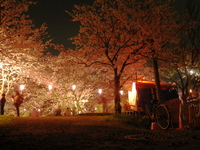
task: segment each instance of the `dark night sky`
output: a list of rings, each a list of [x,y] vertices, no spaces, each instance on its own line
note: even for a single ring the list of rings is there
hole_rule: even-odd
[[[42,23],[46,23],[48,26],[47,32],[48,32],[51,38],[53,38],[53,43],[59,44],[63,44],[66,48],[74,48],[74,47],[68,39],[77,35],[79,28],[79,23],[70,21],[72,18],[64,11],[66,10],[70,11],[72,10],[74,5],[85,4],[87,4],[92,5],[95,0],[30,0],[38,3],[35,5],[30,6],[30,8],[28,12],[27,12],[31,19],[33,19],[34,23],[36,27],[40,27]],[[176,0],[177,4],[176,4],[179,9],[183,7],[186,3],[185,4],[185,0]],[[56,51],[54,51],[54,54],[56,54]],[[196,0],[194,1],[198,1],[200,0]]]
[[[91,4],[95,1],[93,0],[30,0],[38,3],[35,5],[30,6],[30,8],[28,12],[27,12],[31,19],[33,19],[34,23],[37,27],[41,26],[42,23],[46,23],[48,25],[48,29],[47,31],[49,34],[52,39],[53,37],[53,43],[59,44],[63,44],[66,48],[71,47],[69,48],[73,48],[73,46],[69,40],[68,39],[68,38],[76,36],[78,32],[79,28],[78,29],[79,23],[77,22],[73,22],[69,20],[73,19],[64,11],[66,10],[71,11],[74,5],[84,4],[88,4],[93,5]],[[56,54],[56,52],[53,53]]]

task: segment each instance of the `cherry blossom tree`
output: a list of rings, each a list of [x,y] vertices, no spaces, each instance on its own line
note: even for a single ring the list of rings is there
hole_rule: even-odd
[[[51,95],[55,102],[52,106],[55,110],[59,105],[64,111],[67,107],[72,109],[76,107],[76,111],[80,113],[88,111],[88,106],[89,105],[90,107],[94,108],[96,104],[100,102],[100,97],[98,93],[98,88],[103,88],[104,90],[104,95],[109,95],[109,79],[103,78],[106,76],[103,76],[104,72],[103,70],[98,70],[100,69],[91,67],[86,69],[85,67],[72,61],[71,60],[71,55],[67,52],[61,52],[59,56],[54,59],[49,60],[48,65],[51,69],[48,80],[51,81],[49,84],[52,84],[53,88],[51,92]],[[73,91],[72,87],[74,84],[76,88]],[[86,107],[85,103],[89,104],[87,105]]]
[[[12,101],[11,97],[13,90],[19,90],[19,84],[26,84],[25,87],[26,93],[23,93],[25,97],[26,101],[25,102],[29,102],[34,99],[30,93],[34,93],[34,89],[33,87],[29,94],[27,88],[32,86],[31,84],[37,83],[37,86],[40,87],[42,78],[44,79],[46,75],[42,75],[39,71],[43,71],[46,66],[45,62],[40,58],[45,54],[43,53],[49,46],[53,46],[46,32],[47,25],[43,24],[39,29],[35,27],[32,21],[26,13],[31,5],[35,4],[34,2],[27,0],[0,0],[1,9],[0,12],[0,56],[1,60],[0,67],[1,74],[0,75],[1,79],[0,81],[1,89],[0,89],[2,93],[6,93],[7,97],[7,106],[10,105],[12,106]],[[38,88],[38,94],[42,95],[40,88]],[[26,107],[26,103],[22,104]],[[45,93],[43,91],[43,96]],[[39,104],[43,102],[37,103]]]
[[[43,41],[46,35],[46,24],[42,25],[41,28],[35,28],[32,22],[29,18],[25,13],[28,9],[30,5],[35,3],[30,1],[24,0],[20,1],[14,0],[0,0],[1,7],[0,14],[0,46],[1,68],[2,73],[1,76],[2,77],[1,84],[1,92],[8,93],[10,89],[13,82],[17,80],[19,76],[27,72],[28,72],[27,68],[33,68],[36,63],[38,58],[42,56],[42,51],[44,51],[46,46],[51,41],[46,40],[46,42]]]
[[[75,42],[73,42],[78,48],[73,52],[75,53],[76,61],[81,64],[85,64],[86,66],[97,65],[99,69],[103,66],[112,70],[112,73],[108,72],[113,76],[114,85],[115,109],[117,114],[121,112],[120,101],[120,95],[119,91],[123,85],[123,80],[129,79],[137,70],[140,67],[145,63],[147,58],[156,62],[156,60],[166,58],[172,55],[173,52],[166,48],[170,43],[177,43],[178,41],[177,34],[182,28],[183,23],[179,25],[170,0],[163,1],[152,0],[142,1],[142,2],[134,0],[96,0],[92,6],[86,5],[79,6],[75,5],[73,12],[67,12],[73,17],[73,21],[78,21],[81,23],[79,33],[76,37],[70,38]],[[156,78],[158,78],[158,74]]]
[[[197,1],[187,1],[186,5],[183,10],[184,10],[184,12],[180,10],[177,12],[180,12],[182,16],[182,20],[183,19],[187,22],[187,26],[185,26],[180,35],[180,41],[177,46],[177,47],[171,49],[176,52],[178,57],[175,59],[172,58],[172,62],[164,65],[165,68],[162,68],[162,74],[163,78],[170,80],[173,84],[174,82],[180,90],[180,95],[184,101],[191,94],[190,89],[196,90],[195,89],[196,85],[200,82],[200,77],[199,72],[200,74],[199,66],[200,68],[199,51],[200,42],[199,39],[199,27],[200,29],[199,22],[200,18],[199,13],[199,9],[200,3]]]

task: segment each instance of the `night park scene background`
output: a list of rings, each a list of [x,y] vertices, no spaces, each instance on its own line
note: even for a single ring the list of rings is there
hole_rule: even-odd
[[[0,150],[47,149],[85,150],[108,149],[121,150],[178,149],[182,150],[199,149],[200,143],[200,52],[200,0],[72,0],[0,0],[1,7],[0,14],[0,91],[1,95],[0,104]]]

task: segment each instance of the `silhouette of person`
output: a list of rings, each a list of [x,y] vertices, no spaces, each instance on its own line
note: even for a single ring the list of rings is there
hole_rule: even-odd
[[[67,107],[65,113],[66,116],[70,116],[70,111],[69,107]]]
[[[6,100],[5,95],[5,94],[0,95],[2,96],[0,100],[0,111],[1,115],[4,115],[4,108]]]
[[[18,116],[20,116],[20,113],[19,108],[21,104],[20,100],[21,96],[19,92],[20,91],[15,91],[15,94],[12,98],[14,99],[14,103],[12,104],[16,107],[17,115]]]
[[[55,111],[55,115],[57,116],[61,116],[61,110],[59,106]]]

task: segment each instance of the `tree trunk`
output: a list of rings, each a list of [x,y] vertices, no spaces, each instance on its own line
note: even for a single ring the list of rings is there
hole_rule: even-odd
[[[155,81],[156,93],[156,97],[159,102],[163,102],[161,95],[161,90],[160,81],[158,69],[157,59],[153,59],[153,63],[154,73]]]
[[[114,69],[115,78],[114,81],[115,79],[114,83],[115,82],[114,86],[114,90],[115,102],[115,114],[120,114],[121,112],[121,107],[120,100],[121,102],[120,97],[120,92],[119,94],[120,86],[120,76],[118,76],[117,72],[117,68]]]

